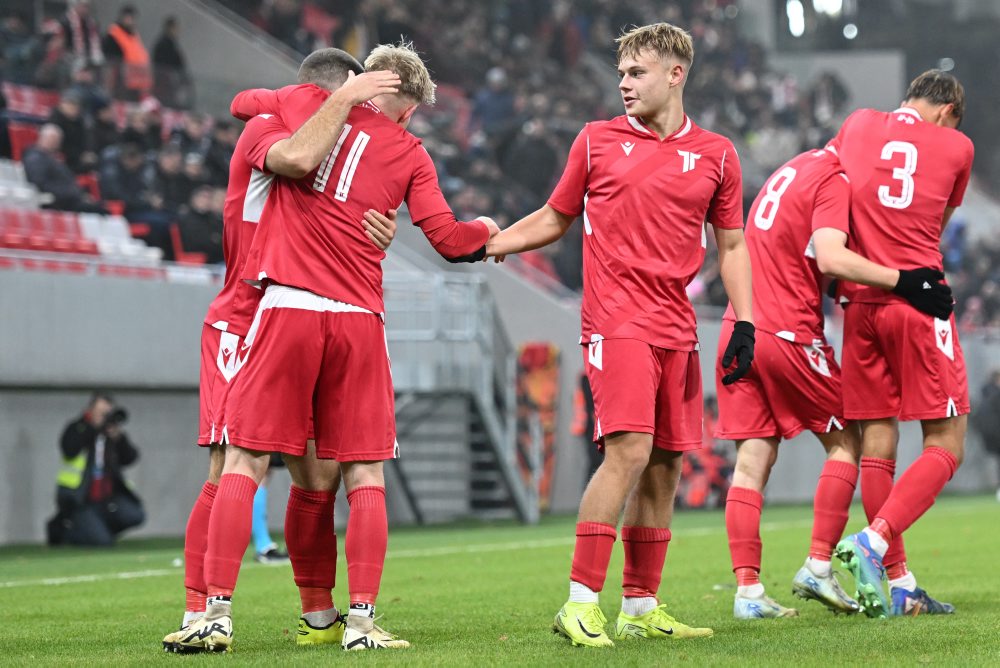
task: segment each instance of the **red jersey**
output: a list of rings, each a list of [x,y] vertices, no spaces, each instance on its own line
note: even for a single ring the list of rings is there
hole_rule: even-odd
[[[834,150],[830,148],[803,153],[791,159],[769,177],[750,209],[746,229],[746,239],[753,270],[753,295],[755,328],[790,341],[810,345],[816,340],[823,340],[822,285],[823,277],[817,266],[812,240],[813,232],[820,228],[833,228],[849,234],[850,184],[839,163]],[[731,304],[727,309],[725,319],[736,320]]]
[[[224,226],[223,247],[226,270],[223,288],[210,305],[204,322],[214,328],[241,336],[245,336],[253,318],[261,291],[246,284],[242,279],[245,262],[274,177],[252,167],[246,149],[257,142],[261,131],[270,129],[264,122],[264,118],[257,117],[248,122],[236,145],[230,164],[229,177],[223,215]]]
[[[568,216],[584,215],[584,292],[582,308],[582,342],[595,338],[634,338],[658,347],[684,351],[697,350],[696,317],[685,290],[703,264],[706,241],[705,221],[719,228],[736,229],[743,227],[740,161],[730,140],[697,127],[686,115],[679,130],[662,140],[638,120],[624,115],[612,120],[588,123],[572,145],[563,174],[547,205]]]
[[[847,118],[834,141],[842,165],[852,184],[852,221],[851,248],[872,261],[892,268],[911,269],[926,266],[942,269],[942,258],[939,247],[945,208],[960,206],[969,180],[974,151],[971,139],[956,130],[924,122],[914,108],[903,107],[892,112],[860,109]],[[852,301],[872,303],[903,302],[902,298],[877,288],[847,283],[844,294]]]
[[[366,237],[361,222],[368,208],[383,212],[397,207],[405,200],[412,220],[430,237],[447,227],[464,229],[449,238],[456,241],[448,246],[450,257],[469,254],[487,242],[489,231],[485,224],[477,221],[465,224],[456,221],[439,188],[434,165],[418,139],[386,117],[372,104],[353,108],[333,149],[312,173],[300,179],[276,178],[263,215],[265,225],[257,232],[243,278],[269,281],[305,290],[378,313],[383,312],[381,259],[386,255]],[[322,90],[318,95],[307,91],[305,104],[300,106],[294,94],[279,100],[282,116],[267,119],[271,132],[264,131],[248,152],[252,165],[263,172],[268,149],[289,134],[282,119],[308,119],[330,94]],[[430,230],[424,221],[438,222],[447,217],[447,224]],[[304,87],[292,87],[277,92],[293,91]],[[431,238],[439,252],[444,247]]]

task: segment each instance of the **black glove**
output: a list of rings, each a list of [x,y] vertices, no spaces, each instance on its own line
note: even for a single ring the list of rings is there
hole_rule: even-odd
[[[481,248],[469,254],[453,258],[444,258],[450,263],[473,263],[481,261],[486,257],[486,247],[484,244]]]
[[[904,298],[917,309],[936,318],[944,320],[949,318],[954,309],[954,302],[951,288],[945,284],[940,282],[945,278],[943,272],[927,267],[910,270],[899,269],[899,279],[892,292]]]
[[[755,328],[752,323],[745,321],[737,321],[734,325],[733,332],[722,358],[723,369],[727,369],[735,359],[737,363],[736,369],[722,378],[723,385],[731,385],[745,376],[750,369],[754,356]]]

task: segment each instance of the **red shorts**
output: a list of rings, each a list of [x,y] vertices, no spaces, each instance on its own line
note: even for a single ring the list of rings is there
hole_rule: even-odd
[[[775,437],[789,439],[806,430],[818,433],[826,433],[844,428],[841,388],[841,372],[830,346],[818,341],[809,346],[788,341],[758,330],[753,364],[746,377],[729,386],[723,385],[722,378],[727,372],[722,369],[721,358],[729,341],[724,337],[720,338],[716,369],[716,384],[719,415],[714,434],[717,438],[735,440]]]
[[[585,367],[593,394],[595,414],[594,442],[603,444],[604,436],[618,432],[652,433],[654,446],[673,452],[702,448],[702,420],[703,416],[702,387],[698,353],[659,348],[635,339],[600,339],[583,345]]]
[[[230,390],[226,406],[226,426],[229,443],[249,449],[303,456],[309,431],[310,416],[314,416],[314,423],[317,457],[343,461],[378,461],[396,457],[394,398],[383,321],[379,315],[298,289],[275,285],[267,288],[236,364],[240,371]]]
[[[902,421],[946,418],[970,413],[967,375],[963,353],[957,335],[954,315],[948,320],[938,320],[906,304],[878,304],[852,303],[846,308],[844,329],[845,333],[843,364],[845,415],[851,419],[872,419],[897,418]]]
[[[223,430],[225,423],[224,410],[230,383],[236,373],[236,352],[242,344],[242,338],[234,334],[224,332],[204,323],[201,338],[201,352],[199,398],[200,402],[198,444],[202,446],[224,442]]]

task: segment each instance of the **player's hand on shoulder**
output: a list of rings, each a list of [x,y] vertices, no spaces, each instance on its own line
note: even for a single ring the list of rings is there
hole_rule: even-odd
[[[954,309],[954,302],[952,290],[949,286],[942,282],[945,278],[944,273],[939,270],[928,267],[922,267],[917,269],[907,270],[899,269],[899,279],[892,292],[902,297],[917,309],[936,318],[944,320],[950,317]]]
[[[730,385],[741,379],[749,372],[754,355],[755,335],[755,328],[753,324],[747,321],[736,321],[728,343],[721,361],[723,369],[727,369],[735,362],[737,367],[722,378],[723,385]]]
[[[350,72],[346,81],[336,93],[340,97],[346,99],[352,105],[361,104],[379,95],[396,93],[401,82],[400,77],[394,72],[387,70],[367,72],[359,75]]]
[[[385,215],[370,208],[363,216],[362,224],[366,235],[376,247],[383,251],[387,249],[394,239],[397,229],[396,220],[398,211],[394,209],[389,209]]]

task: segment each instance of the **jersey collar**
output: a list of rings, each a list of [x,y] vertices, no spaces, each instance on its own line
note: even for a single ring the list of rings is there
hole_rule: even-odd
[[[684,121],[679,129],[672,134],[667,136],[662,140],[659,139],[655,132],[650,129],[638,118],[626,115],[628,123],[636,130],[642,133],[650,135],[662,142],[666,142],[681,138],[690,132],[693,126],[692,122],[689,117],[685,114]]]
[[[912,116],[918,120],[923,121],[922,117],[917,110],[911,107],[905,106],[901,106],[901,107],[893,111],[894,114],[898,113],[902,113],[907,114]]]
[[[370,110],[376,113],[382,114],[382,112],[380,108],[370,100],[364,102],[359,106],[361,106]]]

